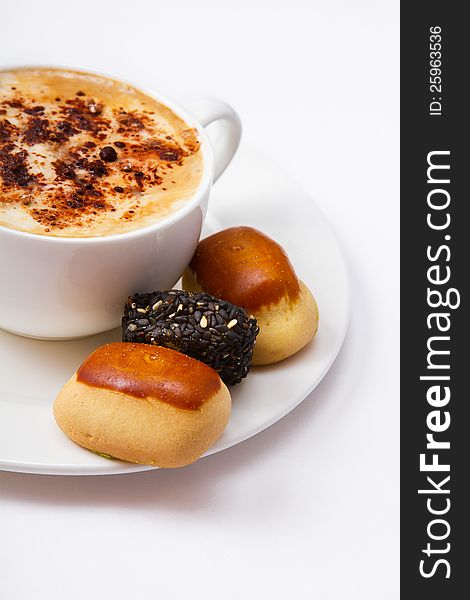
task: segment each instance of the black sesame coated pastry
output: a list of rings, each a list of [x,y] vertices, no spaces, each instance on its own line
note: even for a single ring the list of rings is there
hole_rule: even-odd
[[[248,374],[258,330],[257,321],[242,308],[204,293],[193,293],[177,290],[171,290],[132,295],[127,300],[122,321],[123,341],[138,342],[163,346],[176,350],[201,361],[215,369],[226,384],[237,384]]]

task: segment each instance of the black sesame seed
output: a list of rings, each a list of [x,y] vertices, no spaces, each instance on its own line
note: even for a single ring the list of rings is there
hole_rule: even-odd
[[[180,351],[204,362],[218,371],[225,383],[232,384],[240,382],[248,373],[258,328],[256,322],[241,308],[203,293],[195,294],[178,290],[172,290],[145,294],[136,294],[127,300],[123,321],[123,340],[167,346]],[[137,312],[138,307],[146,310],[146,319],[140,318]],[[235,318],[236,325],[229,330],[226,324]],[[128,327],[131,322],[135,330],[129,331]],[[203,316],[204,328],[200,325]],[[156,311],[151,307],[158,304]]]

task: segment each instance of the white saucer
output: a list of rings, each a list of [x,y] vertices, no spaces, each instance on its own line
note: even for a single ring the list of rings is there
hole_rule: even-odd
[[[204,235],[233,225],[251,225],[271,236],[285,248],[300,278],[310,287],[318,302],[320,314],[319,332],[314,341],[296,355],[274,366],[253,368],[245,381],[231,389],[233,401],[233,411],[228,427],[208,455],[226,449],[258,433],[280,419],[298,405],[322,379],[334,360],[342,344],[347,327],[349,304],[346,270],[338,244],[327,222],[311,198],[283,173],[278,166],[261,157],[254,151],[242,146],[233,163],[215,186]],[[151,468],[100,457],[77,446],[62,434],[54,422],[51,407],[56,394],[86,356],[100,344],[120,340],[120,329],[96,336],[74,341],[42,341],[26,339],[0,331],[0,469],[28,473],[71,475],[97,475],[135,472]]]

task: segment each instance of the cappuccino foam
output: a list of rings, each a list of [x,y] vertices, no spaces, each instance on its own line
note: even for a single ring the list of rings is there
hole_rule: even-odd
[[[77,237],[107,236],[149,226],[176,211],[193,196],[200,183],[203,171],[203,159],[197,132],[167,106],[129,85],[101,76],[59,69],[39,68],[0,71],[0,225],[22,231],[50,236]]]

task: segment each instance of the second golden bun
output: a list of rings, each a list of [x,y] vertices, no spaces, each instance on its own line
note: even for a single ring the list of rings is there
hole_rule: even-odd
[[[199,242],[197,249],[183,276],[183,289],[194,292],[202,291],[243,307],[256,318],[260,329],[253,354],[253,365],[266,365],[280,361],[294,354],[306,345],[317,332],[319,316],[317,304],[308,287],[298,279],[291,263],[282,247],[266,235],[251,227],[233,227],[219,232]]]
[[[54,416],[62,431],[76,443],[92,451],[127,461],[161,467],[180,467],[195,461],[211,447],[225,429],[231,410],[231,399],[228,389],[214,370],[200,362],[171,349],[143,344],[114,343],[100,347],[88,357],[60,392],[54,403]]]

